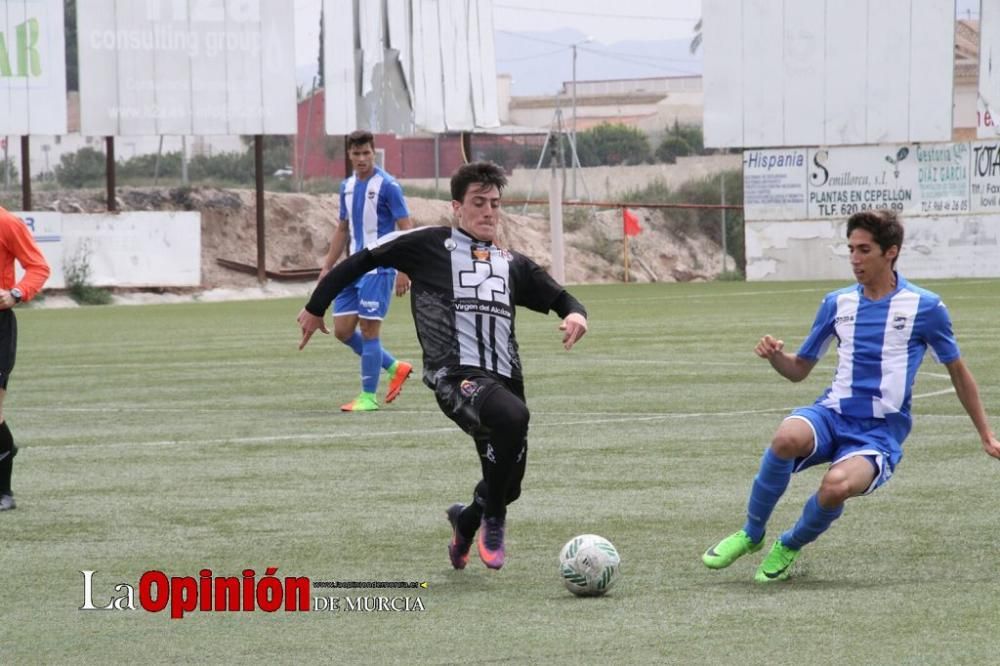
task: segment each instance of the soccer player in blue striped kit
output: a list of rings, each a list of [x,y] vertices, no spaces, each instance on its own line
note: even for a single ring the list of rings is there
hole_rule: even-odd
[[[783,351],[784,342],[766,334],[755,347],[755,354],[769,361],[779,374],[796,383],[806,378],[831,341],[837,340],[838,361],[833,384],[810,406],[796,409],[782,422],[762,460],[750,492],[745,527],[706,551],[701,559],[708,568],[723,569],[743,555],[761,550],[768,518],[787,487],[793,473],[820,463],[830,463],[817,492],[809,498],[797,523],[777,539],[756,572],[755,580],[763,584],[786,579],[802,548],[818,538],[841,515],[846,499],[870,493],[888,481],[902,456],[902,444],[911,429],[910,407],[914,380],[927,348],[947,369],[959,400],[971,419],[987,454],[1000,459],[1000,443],[990,428],[974,378],[961,358],[947,309],[938,295],[913,285],[893,270],[903,242],[903,228],[895,213],[885,210],[858,212],[847,221],[849,259],[858,284],[830,293],[823,299],[810,333],[795,356]]]
[[[381,368],[387,372],[389,379],[385,402],[393,402],[413,370],[410,363],[398,360],[381,345],[380,332],[382,322],[387,314],[394,287],[397,296],[404,296],[411,286],[408,276],[392,268],[378,267],[360,278],[338,295],[332,306],[335,336],[361,358],[361,393],[353,400],[339,407],[344,412],[367,412],[379,409],[376,394]],[[374,136],[368,130],[358,130],[347,136],[347,152],[354,173],[342,182],[340,189],[340,218],[321,268],[320,281],[348,249],[348,255],[358,252],[385,235],[413,227],[401,187],[392,176],[375,164]]]

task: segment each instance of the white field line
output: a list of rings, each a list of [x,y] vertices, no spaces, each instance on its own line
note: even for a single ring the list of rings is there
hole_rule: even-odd
[[[218,438],[195,440],[162,440],[143,442],[119,442],[73,445],[34,445],[25,449],[42,455],[51,454],[58,455],[72,451],[88,452],[111,449],[136,449],[172,446],[231,444],[264,444],[280,442],[311,441],[326,441],[363,436],[369,439],[377,439],[404,436],[437,435],[457,432],[454,426],[433,428],[381,431],[324,432],[248,437]],[[703,412],[632,415],[616,414],[607,418],[587,418],[549,422],[534,422],[531,426],[535,429],[543,428],[630,423],[702,418],[739,417],[773,413],[788,413],[794,407],[779,407],[759,410],[744,410],[721,412]],[[953,389],[949,389],[916,395],[912,399],[919,399],[952,393]],[[430,412],[412,412],[426,415]]]

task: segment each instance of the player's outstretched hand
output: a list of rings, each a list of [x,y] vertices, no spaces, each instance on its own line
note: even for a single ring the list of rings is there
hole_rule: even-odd
[[[329,334],[329,330],[326,326],[324,318],[315,316],[303,308],[297,318],[302,333],[302,337],[298,347],[299,351],[303,349],[309,341],[315,331],[318,330],[325,334]]]
[[[997,437],[991,433],[988,441],[983,441],[983,447],[987,454],[995,458],[1000,459],[1000,441],[998,441]]]
[[[754,350],[756,355],[765,359],[771,359],[774,355],[779,353],[783,350],[784,344],[783,340],[776,339],[770,335],[765,335],[757,344]]]
[[[574,345],[588,330],[586,317],[578,313],[571,313],[560,323],[559,330],[564,331],[563,344],[565,349],[570,350]]]

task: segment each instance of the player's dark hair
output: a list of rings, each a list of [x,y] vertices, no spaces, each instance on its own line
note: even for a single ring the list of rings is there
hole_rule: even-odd
[[[466,194],[470,185],[479,184],[484,190],[494,185],[501,193],[508,181],[501,167],[491,162],[481,161],[463,165],[455,172],[451,178],[450,184],[452,199],[461,202]]]
[[[374,136],[369,130],[356,130],[347,136],[347,149],[349,152],[350,148],[363,146],[370,143],[374,149]]]
[[[903,226],[895,212],[887,209],[879,209],[856,213],[848,219],[847,228],[848,238],[855,229],[862,229],[868,231],[884,253],[894,245],[901,251],[904,237],[904,231]],[[897,256],[893,261],[893,268],[898,257],[898,251]]]

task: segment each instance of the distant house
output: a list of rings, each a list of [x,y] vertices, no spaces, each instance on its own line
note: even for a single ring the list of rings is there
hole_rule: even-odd
[[[392,134],[375,134],[377,163],[398,178],[435,178],[435,168],[439,177],[446,178],[466,160],[488,159],[502,164],[509,169],[536,158],[546,136],[547,130],[506,126],[493,130],[473,133],[470,138],[471,155],[463,155],[462,133],[446,133],[438,135],[437,141],[432,133],[403,138]],[[295,163],[292,169],[307,179],[324,178],[339,180],[346,176],[350,168],[346,157],[344,136],[326,136],[324,122],[324,89],[298,102],[298,134],[295,141]]]
[[[603,123],[619,123],[653,134],[663,133],[666,127],[675,123],[702,125],[704,99],[701,75],[684,76],[576,81],[576,130],[583,131]],[[569,131],[573,129],[573,104],[574,82],[564,82],[562,88],[556,95],[516,97],[502,94],[510,89],[509,81],[499,81],[498,88],[501,92],[501,105],[507,104],[506,114],[501,110],[501,118],[509,118],[509,122],[527,126],[550,127],[555,121],[557,109],[561,110],[562,126]]]
[[[957,141],[976,140],[979,61],[979,46],[980,36],[978,20],[957,20],[954,51],[955,55],[954,74],[954,82],[953,139]]]

